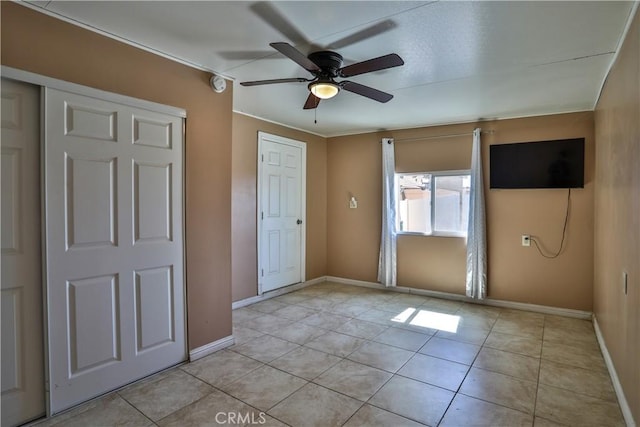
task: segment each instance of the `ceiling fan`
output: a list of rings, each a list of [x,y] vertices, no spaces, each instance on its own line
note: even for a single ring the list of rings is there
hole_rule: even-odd
[[[241,82],[241,86],[251,86],[297,82],[310,82],[308,86],[310,93],[304,105],[304,109],[316,109],[322,99],[328,99],[338,94],[341,89],[366,97],[379,102],[385,103],[392,99],[393,95],[365,85],[346,80],[338,82],[334,79],[349,77],[399,66],[405,64],[400,56],[394,53],[345,66],[342,65],[343,57],[337,52],[326,50],[316,51],[307,56],[288,43],[284,42],[271,43],[269,45],[295,62],[313,75],[312,79],[302,78],[290,78]]]

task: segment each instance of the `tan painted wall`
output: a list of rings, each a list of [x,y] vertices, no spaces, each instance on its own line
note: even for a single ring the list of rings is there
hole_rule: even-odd
[[[609,75],[596,108],[595,121],[596,145],[595,225],[595,237],[594,312],[636,423],[640,423],[640,96],[640,12],[637,13],[616,62]],[[628,272],[628,294],[624,296],[622,282],[622,271]]]
[[[571,214],[564,253],[553,261],[540,256],[533,247],[525,248],[520,245],[520,234],[537,235],[548,248],[557,248],[560,240],[565,210],[566,190],[489,190],[486,182],[489,294],[490,298],[585,310],[592,310],[593,260],[593,180],[594,156],[593,113],[585,112],[532,118],[481,122],[479,126],[495,133],[482,135],[484,172],[488,178],[489,145],[493,144],[582,137],[586,137],[585,188],[572,190]],[[381,158],[379,141],[384,136],[402,139],[472,132],[474,124],[451,125],[328,138],[328,219],[327,262],[329,275],[376,282],[381,220]],[[461,294],[465,293],[465,244],[464,239],[400,235],[398,239],[398,285]],[[396,142],[396,170],[400,172],[463,169],[470,168],[471,136]],[[359,202],[358,209],[348,209],[349,194],[354,194]]]
[[[176,63],[31,10],[12,2],[3,2],[1,6],[2,32],[1,61],[4,65],[116,93],[183,108],[187,111],[186,142],[186,260],[189,348],[193,349],[231,334],[231,192],[231,155],[232,89],[217,95],[209,87],[208,74]]]
[[[258,131],[264,132],[301,141],[307,144],[306,264],[306,276],[307,280],[326,275],[326,232],[327,228],[326,208],[327,204],[326,173],[326,142],[325,138],[240,114],[233,113],[232,181],[232,299],[236,301],[257,295],[257,226],[256,222],[257,146]]]

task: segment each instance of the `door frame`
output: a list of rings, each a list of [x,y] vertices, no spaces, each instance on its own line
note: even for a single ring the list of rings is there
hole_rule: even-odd
[[[256,189],[257,193],[256,207],[257,253],[257,271],[258,295],[263,295],[263,285],[261,272],[263,268],[262,239],[263,228],[262,223],[263,202],[262,197],[263,184],[262,180],[264,148],[263,140],[268,140],[279,144],[292,146],[301,149],[301,183],[300,214],[303,226],[300,229],[300,273],[299,282],[305,282],[306,268],[306,181],[307,159],[307,145],[305,142],[267,133],[262,131],[258,131],[257,170],[257,185]]]
[[[185,353],[188,360],[189,352],[188,329],[188,311],[186,289],[187,285],[186,276],[186,154],[186,123],[187,113],[184,109],[98,89],[7,66],[1,65],[0,72],[3,78],[40,86],[40,104],[41,124],[39,145],[40,149],[40,180],[41,206],[40,210],[41,242],[42,293],[44,368],[45,381],[44,385],[46,416],[51,418],[50,392],[49,339],[47,279],[47,263],[46,242],[47,238],[46,219],[46,187],[45,126],[44,122],[45,88],[50,88],[70,92],[111,102],[123,104],[160,113],[176,116],[182,119],[181,145],[182,173],[182,188],[181,207],[183,220],[181,225],[183,238],[182,251],[183,272],[182,281],[184,324]]]

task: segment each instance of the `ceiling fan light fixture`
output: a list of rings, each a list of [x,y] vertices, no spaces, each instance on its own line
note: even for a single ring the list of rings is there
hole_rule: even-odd
[[[330,81],[318,81],[310,84],[309,89],[314,96],[321,99],[329,99],[333,97],[338,93],[340,88],[337,84]]]

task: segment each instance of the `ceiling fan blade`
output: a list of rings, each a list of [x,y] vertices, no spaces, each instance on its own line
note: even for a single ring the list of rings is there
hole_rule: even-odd
[[[357,83],[349,81],[343,81],[339,84],[343,89],[374,100],[383,103],[390,101],[394,97],[391,94]]]
[[[404,63],[401,57],[394,53],[357,63],[341,68],[339,71],[340,76],[344,77],[348,77],[381,70],[403,65]]]
[[[311,79],[299,78],[286,78],[284,79],[279,79],[263,80],[255,81],[241,82],[240,85],[245,86],[253,86],[273,84],[283,83],[302,82],[306,82],[311,81]]]
[[[343,38],[332,43],[325,48],[334,50],[342,48],[378,35],[397,27],[397,24],[392,20],[388,19],[375,24]]]
[[[309,59],[306,56],[291,45],[285,42],[279,42],[275,43],[270,43],[270,46],[277,50],[310,72],[313,73],[321,71],[320,67]]]
[[[309,93],[309,95],[304,105],[303,109],[313,109],[317,108],[321,100],[321,99],[317,97],[311,93]]]
[[[264,21],[277,31],[279,32],[295,45],[308,44],[309,42],[303,34],[290,22],[269,2],[263,1],[254,3],[249,8]]]

